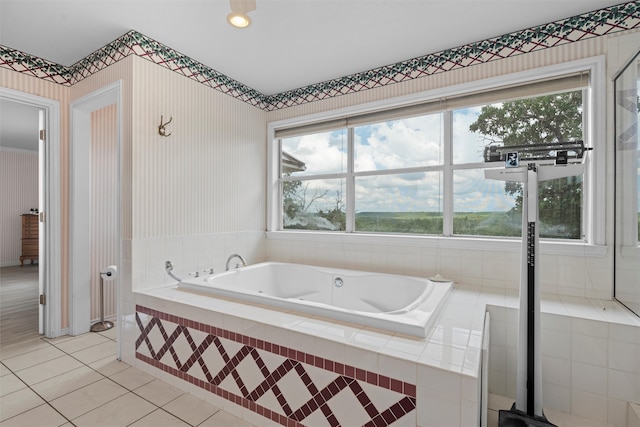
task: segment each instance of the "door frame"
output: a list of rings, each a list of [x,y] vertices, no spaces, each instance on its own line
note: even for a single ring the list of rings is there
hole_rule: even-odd
[[[112,104],[116,104],[117,112],[117,156],[118,160],[117,175],[117,188],[121,185],[120,173],[121,165],[121,81],[117,81],[71,102],[70,107],[70,219],[69,260],[69,335],[77,335],[89,332],[91,324],[90,305],[91,290],[89,285],[90,281],[91,267],[90,259],[91,253],[90,193],[91,113]],[[116,278],[118,331],[120,331],[121,306],[122,302],[120,286],[121,280]],[[120,210],[121,202],[118,197],[118,206],[117,233],[121,243]],[[117,250],[118,266],[122,265],[120,243]],[[118,357],[120,357],[120,339],[118,339]]]
[[[60,139],[61,128],[60,115],[60,105],[59,101],[6,88],[0,87],[0,98],[32,106],[44,110],[45,114],[44,126],[46,133],[46,147],[44,154],[44,174],[43,203],[42,209],[45,216],[44,229],[42,235],[44,241],[40,242],[40,253],[44,255],[39,260],[39,280],[43,281],[43,290],[46,300],[43,309],[39,310],[39,324],[47,338],[53,338],[61,335],[61,282],[62,263],[61,246],[61,194],[60,181],[61,169],[60,160],[61,156]]]

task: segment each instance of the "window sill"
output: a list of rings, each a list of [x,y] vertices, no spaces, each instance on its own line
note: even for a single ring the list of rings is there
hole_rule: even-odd
[[[624,259],[628,259],[632,260],[637,258],[640,254],[640,246],[623,246],[620,251],[621,257]]]
[[[508,238],[472,237],[455,237],[377,234],[329,232],[291,231],[267,231],[266,235],[267,239],[278,240],[324,242],[346,244],[390,245],[405,246],[435,247],[447,249],[458,249],[492,251],[518,251],[522,247],[520,238],[506,239]],[[540,253],[547,255],[557,255],[580,256],[601,258],[607,255],[609,249],[604,245],[593,245],[578,241],[558,241],[540,240]]]

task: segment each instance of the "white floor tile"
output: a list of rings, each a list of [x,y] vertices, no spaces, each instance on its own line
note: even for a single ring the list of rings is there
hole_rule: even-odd
[[[111,379],[126,388],[132,391],[154,380],[154,377],[144,372],[133,367],[130,367],[126,369],[115,374],[110,376]]]
[[[5,365],[0,363],[0,377],[11,374],[12,373],[10,369],[8,369]]]
[[[57,410],[69,419],[73,419],[91,411],[127,393],[129,391],[108,379],[104,379],[67,394],[50,402]]]
[[[136,389],[134,393],[158,406],[163,406],[183,394],[182,391],[160,380],[154,380]]]
[[[165,427],[189,427],[190,425],[161,409],[156,409],[155,411],[147,415],[141,419],[132,424],[131,423],[131,427],[156,427],[160,426]],[[217,426],[223,426],[227,427],[227,424],[217,424]]]
[[[88,364],[89,367],[95,370],[103,375],[108,377],[124,370],[128,369],[131,366],[121,361],[117,360],[115,356],[111,355],[107,357]]]
[[[54,427],[61,426],[69,421],[65,418],[47,404],[43,404],[2,422],[2,427],[24,427],[28,426],[49,427]]]
[[[74,424],[79,427],[100,426],[119,427],[127,426],[143,418],[157,408],[154,405],[148,402],[132,393],[127,393],[73,420]]]
[[[249,427],[253,425],[241,419],[234,416],[223,411],[219,411],[202,423],[199,427],[217,427],[221,426],[228,427]]]
[[[25,383],[20,380],[19,378],[12,374],[11,374],[0,377],[0,397],[14,392],[27,387]]]
[[[91,369],[85,366],[80,367],[36,384],[31,387],[46,400],[52,400],[96,382],[104,378],[103,376]]]
[[[198,425],[215,413],[219,411],[220,409],[192,396],[188,394],[184,394],[163,406],[166,411],[187,422],[192,425]]]
[[[92,363],[110,356],[113,356],[115,359],[116,351],[116,344],[112,341],[109,340],[107,341],[75,352],[71,355],[75,358],[86,364]]]
[[[82,367],[83,364],[70,356],[65,355],[65,356],[42,363],[16,372],[16,375],[29,385],[33,385],[69,371]]]
[[[0,400],[0,422],[30,410],[45,403],[44,401],[31,390],[27,388],[25,388],[3,396]]]
[[[30,352],[35,350],[44,348],[51,347],[51,345],[39,338],[30,340],[19,343],[6,346],[2,346],[0,349],[0,360],[4,361],[6,359],[10,358]]]
[[[54,359],[65,356],[65,353],[53,346],[47,345],[47,346],[3,360],[3,364],[14,372],[22,370],[42,363]]]
[[[99,334],[95,333],[87,333],[64,341],[59,343],[54,344],[57,348],[67,353],[74,353],[78,351],[86,349],[106,342],[111,342],[115,351],[116,343],[103,336]]]

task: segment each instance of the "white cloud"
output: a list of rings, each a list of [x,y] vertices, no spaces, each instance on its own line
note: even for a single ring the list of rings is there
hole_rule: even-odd
[[[302,173],[296,173],[296,175],[302,175],[345,172],[347,159],[346,155],[347,143],[345,132],[327,132],[284,139],[282,140],[283,150],[306,164],[306,171]]]
[[[443,164],[442,117],[438,114],[359,127],[355,129],[355,171],[381,170]],[[442,173],[438,172],[414,173],[356,178],[356,212],[395,212],[438,211],[442,209]],[[346,172],[347,151],[347,140],[346,131],[336,131],[287,139],[283,140],[283,150],[307,164],[307,170],[304,175],[325,173]],[[514,199],[505,193],[503,182],[485,180],[483,170],[457,170],[453,176],[454,188],[454,209],[459,212],[486,211],[507,211],[514,206]],[[454,163],[482,162],[483,141],[480,136],[469,131],[469,126],[480,112],[480,107],[455,111],[453,124],[454,146]],[[326,197],[314,203],[311,211],[333,209],[338,192],[344,196],[346,181],[341,179],[304,181],[308,188],[308,197],[328,190]]]
[[[355,171],[377,170],[434,165],[441,163],[442,159],[442,119],[440,114],[387,122],[356,128],[355,155]]]

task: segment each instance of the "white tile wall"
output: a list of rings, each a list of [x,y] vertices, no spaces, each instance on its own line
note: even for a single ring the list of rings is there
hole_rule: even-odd
[[[541,318],[542,336],[542,354],[543,404],[545,408],[556,410],[612,425],[623,426],[627,423],[627,402],[640,402],[640,324],[620,306],[609,305],[611,313],[603,314],[601,307],[584,299],[559,297],[548,304],[543,300],[543,311],[548,308],[565,314],[543,313]],[[491,314],[491,338],[489,392],[515,399],[515,380],[516,336],[505,332],[514,323],[515,309],[493,306],[487,307]],[[605,317],[621,319],[626,323],[612,323]]]
[[[174,266],[173,272],[179,277],[188,277],[188,273],[197,271],[202,274],[205,269],[213,268],[217,272],[224,271],[227,257],[234,253],[240,254],[251,264],[264,261],[266,256],[265,251],[264,231],[247,231],[243,232],[214,233],[202,235],[155,237],[135,239],[131,241],[131,259],[144,261],[136,262],[132,272],[132,289],[137,290],[176,282],[165,273],[165,261],[170,260]]]

